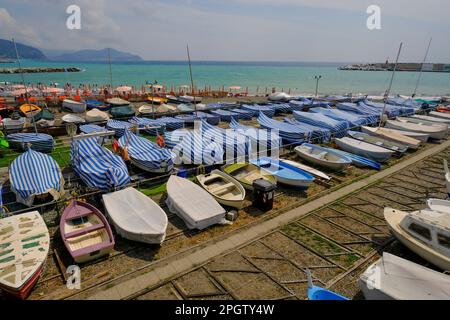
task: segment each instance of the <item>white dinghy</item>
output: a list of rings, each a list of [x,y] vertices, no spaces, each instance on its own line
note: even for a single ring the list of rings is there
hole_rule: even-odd
[[[352,164],[352,160],[330,149],[321,147],[316,145],[310,144],[305,143],[295,148],[296,154],[301,158],[309,162],[319,166],[327,168],[331,170],[338,171],[344,170]]]
[[[85,102],[80,102],[68,99],[64,99],[62,104],[63,108],[67,109],[75,113],[82,113],[86,111],[86,108],[87,106]]]
[[[429,116],[441,119],[446,119],[450,120],[450,114],[448,113],[443,112],[431,111],[429,114]]]
[[[83,118],[72,114],[65,114],[61,119],[63,122],[68,123],[73,123],[75,124],[84,123],[87,121]]]
[[[361,129],[362,132],[376,137],[380,137],[393,142],[400,143],[412,149],[417,149],[421,145],[421,141],[406,135],[399,133],[394,130],[383,128],[379,128],[362,126]]]
[[[166,236],[166,232],[168,221],[166,213],[153,200],[137,190],[133,188],[126,188],[126,189],[103,195],[104,204],[109,218],[116,230],[116,232],[124,238],[135,241],[151,244],[159,244],[163,242]]]
[[[440,124],[448,126],[450,125],[450,119],[439,118],[431,116],[423,115],[412,115],[410,118],[423,120],[428,122]]]
[[[335,140],[336,144],[345,151],[380,162],[385,162],[390,159],[394,152],[394,151],[381,147],[348,137],[340,138]]]
[[[221,222],[225,217],[225,211],[214,198],[214,197],[198,185],[187,179],[172,175],[167,183],[167,192],[168,196],[166,202],[170,211],[176,214],[183,219],[189,229],[197,229],[201,230],[213,225]]]
[[[446,200],[436,199],[432,198],[427,200],[427,205],[430,210],[443,213],[450,214],[450,201]]]
[[[384,252],[382,258],[370,266],[361,276],[359,280],[359,285],[364,295],[367,300],[450,300],[450,276],[430,269],[388,253]]]
[[[108,113],[95,108],[87,112],[86,113],[86,121],[89,122],[96,122],[107,121],[111,118],[110,117]]]
[[[439,140],[447,138],[448,133],[448,128],[439,125],[435,126],[419,124],[418,123],[406,122],[390,120],[387,120],[385,126],[388,128],[406,131],[418,132],[428,134],[431,138]]]
[[[331,177],[327,175],[323,172],[316,169],[303,164],[298,162],[284,159],[278,159],[281,161],[297,168],[307,172],[317,177],[328,181],[331,180]]]

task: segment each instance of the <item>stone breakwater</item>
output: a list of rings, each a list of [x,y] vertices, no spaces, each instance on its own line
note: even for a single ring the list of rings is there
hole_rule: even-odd
[[[7,74],[28,73],[51,73],[70,72],[79,72],[83,71],[79,68],[74,67],[62,68],[37,67],[30,67],[28,68],[0,68],[0,74]]]
[[[404,71],[417,72],[421,70],[424,72],[437,72],[450,73],[450,64],[434,63],[427,63],[423,64],[417,63],[398,63],[397,67],[397,71]],[[357,71],[393,71],[395,64],[393,63],[368,63],[366,64],[352,64],[344,66],[339,67],[338,70]]]

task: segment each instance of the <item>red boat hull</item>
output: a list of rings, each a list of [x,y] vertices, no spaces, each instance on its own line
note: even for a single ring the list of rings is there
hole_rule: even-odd
[[[41,266],[25,284],[17,290],[7,287],[5,287],[1,286],[0,288],[10,295],[14,297],[19,299],[24,300],[29,296],[32,290],[38,281],[39,278],[43,271],[43,266]]]

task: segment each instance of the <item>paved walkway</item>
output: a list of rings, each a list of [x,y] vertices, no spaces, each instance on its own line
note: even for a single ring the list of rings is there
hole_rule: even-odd
[[[205,270],[200,268],[215,257],[222,256],[239,248],[243,248],[257,239],[266,238],[275,230],[284,230],[282,236],[289,236],[290,228],[285,229],[291,223],[346,196],[350,195],[405,169],[409,166],[416,164],[426,158],[440,153],[450,146],[450,141],[446,141],[441,144],[428,149],[389,168],[357,182],[351,184],[329,194],[269,220],[263,222],[201,249],[193,249],[181,255],[173,257],[169,260],[162,262],[149,272],[124,281],[118,284],[112,283],[103,285],[102,290],[91,295],[87,299],[118,299],[135,298],[148,292],[172,279],[179,278],[190,271],[210,273],[219,269],[215,268]],[[356,268],[369,261],[373,254],[372,252],[367,256],[359,252],[342,246],[343,252],[331,255],[315,251],[316,258],[328,263],[325,268],[338,269],[345,274],[352,272]],[[215,288],[220,287],[221,289],[211,295],[224,295],[233,298],[271,298],[266,296],[259,297],[234,294],[224,289],[226,285],[221,286],[216,283]],[[229,265],[236,263],[245,269],[256,267],[245,257],[238,258],[232,259],[225,264],[221,264],[222,269]],[[365,257],[358,265],[350,268],[342,264],[342,260],[336,261],[333,256],[345,256],[350,260]],[[293,291],[278,283],[280,288],[271,288],[271,292],[280,291],[276,298],[288,297],[294,295]],[[360,234],[356,231],[351,235],[360,239],[350,241],[352,245],[372,240],[364,238],[364,232]],[[388,235],[387,228],[374,230],[371,233]],[[378,196],[378,200],[372,204],[375,208],[385,198]],[[278,236],[264,244],[268,245],[272,241],[283,241]],[[339,240],[330,242],[330,246],[340,245]],[[436,182],[432,187],[438,188],[440,183]],[[241,258],[247,259],[244,263],[237,261]],[[259,273],[255,270],[245,270],[251,273]],[[263,276],[271,278],[272,276],[264,272]],[[300,227],[304,227],[306,222],[301,222]],[[302,242],[297,240],[297,244],[303,246]],[[378,219],[376,223],[380,224],[379,217],[374,217]],[[231,282],[236,279],[224,279]],[[369,205],[372,203],[368,202],[361,205]],[[277,255],[272,252],[264,254]],[[398,194],[399,199],[405,196]],[[438,162],[435,170],[439,170]],[[371,195],[364,196],[369,199]],[[255,277],[250,283],[256,281]],[[409,209],[405,204],[404,209]],[[286,262],[293,263],[290,259]],[[321,280],[322,285],[326,282]],[[433,178],[438,182],[438,178]],[[195,278],[193,274],[190,278]],[[180,298],[185,298],[182,294]],[[330,241],[324,238],[324,241]]]

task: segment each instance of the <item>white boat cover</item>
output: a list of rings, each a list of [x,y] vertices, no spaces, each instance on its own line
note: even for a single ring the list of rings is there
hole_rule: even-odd
[[[89,122],[95,122],[106,121],[110,119],[110,116],[105,112],[97,109],[93,109],[87,112],[86,113],[86,120]]]
[[[389,298],[399,300],[450,300],[450,276],[433,270],[385,252],[382,258],[369,268],[361,277],[361,279],[365,286],[369,282],[370,289],[376,290],[372,296],[369,290],[363,290],[367,298],[379,298],[384,299]]]
[[[84,123],[87,121],[81,117],[71,114],[66,114],[60,119],[64,122],[69,123]]]
[[[172,175],[167,184],[167,189],[168,197],[166,201],[170,211],[176,214],[182,218],[190,229],[204,229],[210,226],[221,222],[225,216],[225,211],[214,198],[214,197],[198,185],[186,179]]]
[[[166,213],[153,200],[137,190],[133,188],[126,188],[126,189],[103,195],[104,204],[111,222],[113,223],[118,234],[125,238],[130,240],[153,244],[158,244],[163,242],[165,238],[168,221]]]

